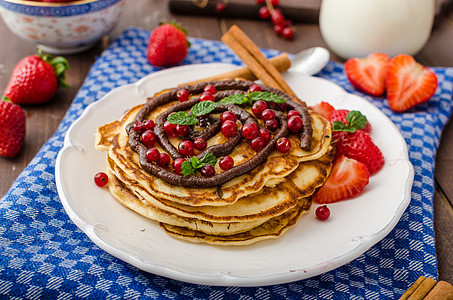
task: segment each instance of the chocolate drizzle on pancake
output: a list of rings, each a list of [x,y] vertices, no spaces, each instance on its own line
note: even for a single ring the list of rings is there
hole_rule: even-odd
[[[140,164],[144,170],[161,179],[171,184],[181,186],[199,188],[217,187],[231,180],[252,170],[259,165],[265,162],[267,158],[274,149],[278,138],[288,135],[286,114],[276,110],[276,116],[279,126],[271,141],[249,160],[228,170],[210,177],[204,177],[192,175],[184,176],[177,174],[148,161],[146,157],[147,147],[140,141],[140,134],[133,129],[134,122],[144,121],[155,108],[177,100],[176,94],[179,89],[186,89],[191,95],[203,93],[203,88],[208,84],[214,85],[218,91],[215,95],[215,102],[228,96],[241,93],[245,94],[251,85],[256,84],[252,81],[234,80],[225,80],[199,83],[195,85],[188,85],[177,88],[149,99],[145,105],[137,114],[134,121],[126,126],[126,130],[129,137],[129,146],[140,156]],[[300,103],[284,92],[261,84],[262,90],[278,95],[285,100],[288,108],[299,112],[304,124],[300,134],[300,147],[304,150],[309,150],[311,146],[312,131],[311,118],[305,104]],[[182,157],[175,147],[171,144],[163,129],[163,125],[169,114],[174,112],[187,110],[200,101],[199,97],[195,97],[186,102],[178,103],[157,117],[154,131],[160,144],[169,154],[173,159]],[[201,158],[208,152],[218,157],[227,155],[243,140],[239,131],[235,136],[229,138],[227,142],[209,147],[197,156]],[[246,111],[238,106],[220,104],[212,113],[219,113],[229,109],[235,113],[241,123],[253,122],[257,123],[256,119]],[[199,136],[209,139],[220,131],[220,123],[214,121],[213,125],[198,131],[190,131],[188,139],[194,139]]]

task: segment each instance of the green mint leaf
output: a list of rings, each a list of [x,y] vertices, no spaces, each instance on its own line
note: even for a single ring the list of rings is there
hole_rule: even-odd
[[[217,159],[212,153],[207,153],[199,160],[196,156],[192,156],[189,160],[184,161],[182,165],[181,164],[182,174],[183,176],[194,175],[198,169],[200,169],[207,164],[211,164],[211,165],[215,166]]]
[[[183,176],[194,175],[196,171],[196,170],[189,161],[184,161],[181,166],[182,174]]]
[[[194,105],[191,109],[191,115],[196,117],[197,116],[202,116],[207,114],[213,111],[219,105],[215,102],[209,101],[201,101]]]
[[[350,127],[345,124],[342,122],[338,120],[337,120],[335,121],[334,121],[332,125],[333,125],[333,131],[341,131],[348,132],[352,133],[356,131],[356,128],[354,127]]]
[[[216,162],[217,162],[217,158],[211,153],[206,153],[202,159],[200,161],[203,165],[204,166],[206,164],[210,164],[214,166],[215,166]]]
[[[367,118],[362,114],[358,111],[350,111],[347,116],[346,118],[347,124],[350,126],[348,127],[353,127],[356,129],[362,129],[366,127],[367,123]]]
[[[176,112],[169,115],[167,119],[171,124],[186,125],[194,125],[198,123],[198,118],[197,120],[196,116],[190,115],[186,112],[184,111],[178,111],[180,112]]]
[[[229,104],[240,105],[248,103],[250,103],[250,99],[246,96],[242,94],[234,94],[236,95],[231,95],[224,98],[219,101],[219,103],[224,104]]]
[[[268,92],[261,92],[255,91],[250,94],[250,97],[252,101],[256,101],[260,100],[277,103],[278,104],[287,102],[286,101],[286,100],[279,96],[275,94]]]

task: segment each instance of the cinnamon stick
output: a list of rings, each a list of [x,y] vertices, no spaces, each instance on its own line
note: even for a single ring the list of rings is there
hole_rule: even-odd
[[[448,283],[444,281],[439,281],[424,299],[427,300],[440,300],[444,299],[445,300],[449,299],[453,299],[453,286]]]
[[[249,68],[252,73],[266,85],[269,86],[280,89],[290,95],[295,96],[295,94],[283,78],[280,73],[267,59],[253,42],[237,25],[234,25],[222,36],[221,40],[231,48]]]
[[[233,79],[238,78],[245,79],[253,81],[258,79],[251,71],[248,67],[243,67],[238,69],[209,77],[197,80],[182,84],[180,86],[187,84],[195,84],[201,82],[216,80],[229,79]],[[291,64],[290,60],[287,53],[283,53],[269,59],[269,61],[279,72],[283,72],[289,69]]]

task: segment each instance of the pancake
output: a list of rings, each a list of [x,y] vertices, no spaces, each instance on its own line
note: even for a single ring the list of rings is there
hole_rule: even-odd
[[[274,239],[282,235],[290,228],[295,225],[301,215],[307,212],[311,206],[311,198],[303,198],[298,201],[297,206],[281,215],[271,219],[255,228],[245,232],[227,236],[217,235],[211,235],[198,231],[189,229],[186,227],[182,227],[160,223],[160,226],[170,235],[181,240],[199,243],[205,243],[220,246],[243,246],[252,244],[263,240]]]
[[[331,136],[330,123],[317,114],[311,113],[313,131],[312,146],[311,151],[305,151],[296,146],[291,148],[290,152],[283,155],[276,150],[270,154],[266,162],[249,172],[232,180],[221,187],[221,197],[219,197],[219,188],[208,188],[204,189],[192,188],[171,185],[140,168],[139,157],[128,145],[128,139],[125,128],[133,119],[142,106],[138,106],[133,108],[126,113],[116,129],[116,136],[108,131],[108,136],[113,137],[110,142],[109,156],[119,167],[153,195],[154,197],[186,205],[196,206],[211,205],[228,205],[235,202],[242,197],[258,192],[269,182],[273,179],[280,179],[289,175],[304,161],[316,160],[326,154],[330,150]],[[255,153],[246,141],[244,142],[230,154],[235,161],[235,165],[239,164]],[[107,140],[105,130],[102,126],[97,132],[97,148],[102,150],[105,146],[99,142]],[[208,142],[218,144],[224,137],[220,133]],[[293,135],[289,137],[297,146],[297,136]],[[113,123],[105,125],[111,129]],[[157,145],[155,147],[163,152],[162,148]],[[216,172],[222,172],[217,165]]]
[[[230,110],[238,117],[237,126],[254,121],[260,128],[264,127],[263,120],[254,117],[250,106],[201,103],[198,96],[207,83],[201,83],[196,86],[184,86],[190,91],[191,97],[186,103],[175,101],[178,88],[164,91],[149,98],[146,103],[133,107],[124,113],[121,119],[99,127],[96,133],[95,148],[101,151],[107,151],[106,168],[110,179],[108,185],[109,191],[118,202],[153,222],[157,222],[169,235],[191,242],[201,242],[216,245],[245,245],[280,236],[298,221],[300,216],[310,209],[312,193],[326,181],[331,169],[334,153],[330,123],[317,113],[309,111],[304,104],[277,90],[263,86],[263,90],[286,101],[288,108],[299,112],[304,124],[299,132],[291,133],[286,124],[287,117],[278,105],[273,106],[279,126],[272,134],[272,138],[261,150],[255,151],[241,134],[226,138],[220,130],[216,132],[210,129],[220,128],[219,120],[221,111]],[[163,129],[163,123],[172,112],[192,113],[191,107],[198,104],[216,107],[209,113],[203,112],[201,116],[210,122],[208,127],[203,127],[199,118],[190,126],[191,134],[197,135],[212,132],[207,139],[207,151],[195,151],[194,156],[202,157],[208,150],[218,158],[226,153],[234,159],[234,168],[224,171],[216,162],[214,180],[201,176],[199,172],[186,176],[176,174],[171,166],[164,168],[147,160],[145,153],[148,148],[141,142],[141,134],[134,129],[134,123],[152,120],[157,124],[153,130],[157,136],[157,143],[153,146],[161,152],[167,152],[174,160],[181,155],[177,149],[182,138],[167,135]],[[230,80],[210,83],[216,85],[218,91],[215,95],[217,101],[229,96],[250,97],[246,92],[253,82]],[[281,153],[274,148],[277,138],[287,136],[293,145],[287,153]]]
[[[260,225],[269,219],[260,219],[255,221],[241,222],[218,222],[214,223],[196,219],[182,217],[158,208],[143,202],[112,173],[108,172],[109,178],[108,188],[113,197],[124,206],[153,221],[159,222],[163,222],[170,225],[177,226],[199,231],[209,235],[232,235],[248,231]]]

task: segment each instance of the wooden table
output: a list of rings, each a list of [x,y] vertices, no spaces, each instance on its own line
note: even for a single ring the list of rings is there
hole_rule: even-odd
[[[161,21],[176,19],[184,24],[190,36],[216,40],[220,40],[221,35],[233,24],[239,25],[260,47],[276,49],[293,53],[312,46],[328,47],[323,40],[318,25],[314,23],[296,24],[297,32],[294,40],[288,41],[276,36],[268,22],[254,19],[242,19],[211,17],[197,17],[171,14],[166,1],[160,0],[127,0],[120,23],[110,35],[110,41],[120,35],[122,31],[129,27],[139,27],[152,31]],[[84,80],[92,64],[105,47],[106,43],[101,43],[84,53],[66,56],[70,64],[67,81],[72,87],[60,90],[55,99],[45,105],[36,107],[24,107],[27,119],[27,133],[23,149],[18,156],[12,159],[0,158],[0,197],[6,193],[15,179],[28,164],[48,138],[52,136]],[[453,123],[449,122],[444,130],[436,161],[435,176],[436,188],[434,198],[434,217],[437,255],[439,266],[439,279],[453,284],[453,241],[452,237],[453,227],[453,157],[450,152],[453,146]],[[428,66],[453,67],[453,1],[443,1],[443,5],[438,6],[439,13],[430,39],[427,44],[415,58],[421,63]],[[10,32],[6,25],[0,20],[0,90],[5,88],[15,65],[20,59],[37,51],[33,44],[25,42]],[[331,60],[342,62],[341,59],[332,54]],[[297,4],[300,0],[285,0]]]

